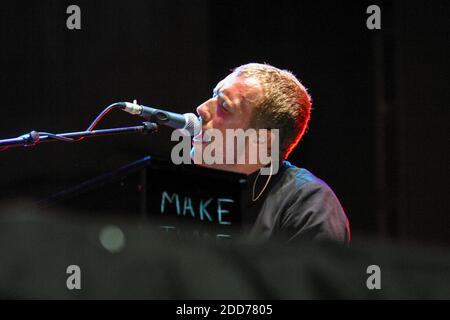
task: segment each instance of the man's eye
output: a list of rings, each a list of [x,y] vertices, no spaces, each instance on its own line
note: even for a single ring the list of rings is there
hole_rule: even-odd
[[[228,106],[226,102],[224,101],[219,100],[218,103],[219,107],[223,108],[221,109],[226,109]]]
[[[223,101],[224,102],[220,102],[219,104],[221,108],[222,109],[227,112],[230,112],[229,108],[229,104],[228,106],[227,102]]]

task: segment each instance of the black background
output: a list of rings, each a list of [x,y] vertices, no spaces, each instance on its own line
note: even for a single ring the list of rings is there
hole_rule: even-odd
[[[450,243],[448,193],[448,158],[449,38],[450,5],[445,1],[215,1],[200,0],[180,1],[140,1],[3,1],[0,13],[0,66],[2,97],[0,128],[0,139],[14,137],[33,130],[64,132],[85,129],[99,112],[112,102],[137,100],[141,103],[179,112],[190,112],[211,95],[213,87],[235,67],[248,62],[265,62],[293,71],[309,90],[315,102],[309,132],[289,160],[294,164],[308,169],[328,183],[339,197],[351,222],[353,236],[442,244]],[[148,155],[168,156],[170,151],[170,130],[163,129],[153,136],[131,135],[89,139],[77,144],[49,143],[32,148],[12,149],[0,153],[0,197],[2,201],[26,197],[39,198]],[[116,111],[106,117],[99,127],[139,124],[138,118]],[[380,5],[382,12],[382,30],[366,29],[366,8],[371,4]],[[71,3],[81,7],[81,30],[68,30],[66,9]]]

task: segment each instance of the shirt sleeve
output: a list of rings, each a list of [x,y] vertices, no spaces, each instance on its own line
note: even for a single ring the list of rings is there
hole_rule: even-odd
[[[299,240],[325,240],[336,241],[346,243],[350,242],[350,232],[348,220],[342,207],[333,191],[325,183],[315,182],[308,182],[292,193],[293,201],[281,219],[281,231],[283,237],[287,237],[288,242]]]

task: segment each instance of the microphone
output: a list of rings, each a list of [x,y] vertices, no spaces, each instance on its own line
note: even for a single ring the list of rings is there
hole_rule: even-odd
[[[180,114],[162,110],[157,109],[137,104],[135,99],[133,103],[127,102],[120,102],[116,104],[123,110],[129,113],[134,115],[138,115],[147,120],[155,123],[161,125],[169,126],[169,127],[177,129],[184,129],[188,131],[191,136],[195,136],[200,132],[201,128],[201,124],[198,118],[195,114],[191,113]]]

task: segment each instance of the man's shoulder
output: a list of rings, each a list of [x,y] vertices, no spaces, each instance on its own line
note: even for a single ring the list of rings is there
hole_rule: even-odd
[[[336,195],[329,185],[306,169],[297,167],[287,161],[283,161],[283,167],[284,173],[282,179],[284,180],[282,183],[284,191],[283,194],[289,206],[282,216],[282,225],[285,227],[290,226],[300,234],[307,235],[312,238],[335,239],[346,242],[350,239],[350,233],[348,220],[344,211]]]
[[[308,170],[307,169],[298,167],[285,160],[282,164],[283,169],[284,173],[282,178],[285,185],[288,185],[291,190],[299,190],[306,187],[311,188],[324,188],[322,189],[332,191],[328,184]]]
[[[338,215],[346,218],[344,211],[340,202],[335,193],[329,185],[321,179],[316,176],[307,169],[298,167],[293,165],[287,161],[283,161],[283,167],[285,171],[281,183],[280,195],[282,194],[290,208],[291,211],[299,213],[303,213],[304,211],[313,212],[329,215],[329,214]],[[297,210],[301,208],[303,210]]]

